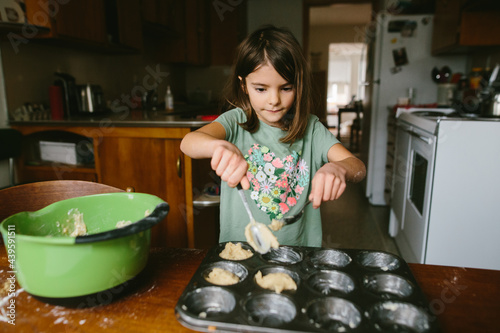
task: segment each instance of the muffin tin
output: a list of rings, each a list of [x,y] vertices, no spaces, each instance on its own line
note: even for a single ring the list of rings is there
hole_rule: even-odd
[[[241,242],[243,248],[251,250],[254,254],[251,258],[239,261],[223,260],[219,255],[227,243],[221,243],[211,248],[179,299],[175,309],[177,318],[186,327],[200,331],[315,332],[439,332],[439,325],[407,264],[402,258],[386,252],[378,251],[282,246],[263,255],[256,252],[246,242]],[[297,290],[285,290],[279,293],[259,287],[253,277],[260,270],[263,276],[270,273],[281,272],[289,274],[297,284]],[[239,277],[240,281],[234,285],[220,286],[208,282],[205,278],[214,267],[226,269]]]

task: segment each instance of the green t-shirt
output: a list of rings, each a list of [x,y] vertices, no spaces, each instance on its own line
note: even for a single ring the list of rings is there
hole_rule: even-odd
[[[310,191],[310,183],[316,171],[328,161],[327,153],[332,146],[339,142],[331,132],[322,124],[316,116],[309,116],[308,125],[304,137],[291,144],[278,141],[287,133],[280,129],[260,122],[259,129],[254,133],[250,133],[237,124],[246,121],[246,116],[243,110],[238,108],[226,112],[216,119],[225,129],[226,133],[225,139],[239,148],[249,165],[247,176],[251,185],[251,189],[245,192],[252,212],[256,221],[269,225],[273,219],[279,219],[286,215],[293,214],[307,201]],[[249,218],[236,188],[230,188],[226,182],[222,182],[221,189],[220,218],[220,242],[233,241],[245,241],[244,230],[249,222]],[[301,220],[274,232],[280,244],[295,246],[321,246],[322,238],[321,216],[319,209],[313,209],[312,205],[308,205]]]

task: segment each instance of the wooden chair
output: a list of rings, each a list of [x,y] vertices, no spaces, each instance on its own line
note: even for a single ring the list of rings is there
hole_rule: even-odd
[[[353,121],[353,123],[350,130],[350,150],[353,152],[359,152],[360,148],[360,134],[362,127],[362,120],[361,116],[363,113],[363,108],[362,101],[356,101],[355,103],[355,107],[357,111],[356,113],[356,117]]]
[[[0,222],[12,215],[24,211],[35,211],[55,202],[76,197],[104,193],[124,192],[124,190],[103,184],[85,181],[71,180],[56,180],[54,181],[47,181],[31,183],[10,187],[0,190]],[[133,192],[133,188],[128,188],[126,192]]]

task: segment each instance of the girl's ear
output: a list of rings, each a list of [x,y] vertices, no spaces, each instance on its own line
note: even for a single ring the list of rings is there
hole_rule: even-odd
[[[244,93],[247,94],[248,94],[247,89],[246,91],[246,86],[244,80],[241,76],[238,76],[238,78],[240,81],[240,86]]]

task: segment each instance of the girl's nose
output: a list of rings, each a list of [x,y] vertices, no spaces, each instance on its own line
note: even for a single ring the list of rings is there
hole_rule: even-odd
[[[280,95],[278,91],[271,91],[269,95],[269,98],[268,103],[271,105],[278,105],[280,102]]]

